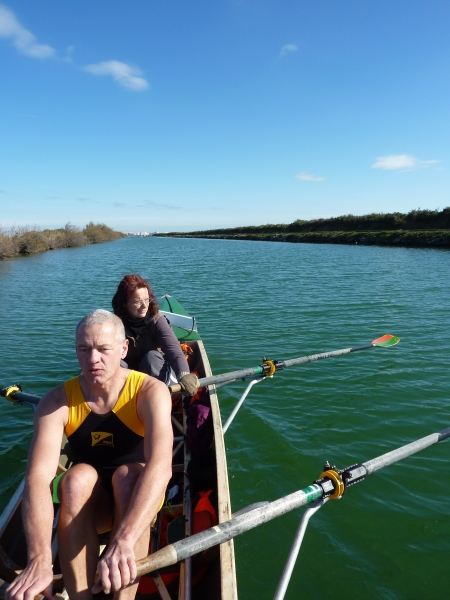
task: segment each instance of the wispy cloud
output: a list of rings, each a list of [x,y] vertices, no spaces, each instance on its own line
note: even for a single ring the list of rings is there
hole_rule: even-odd
[[[28,56],[41,59],[51,58],[55,56],[55,50],[50,46],[46,44],[42,44],[38,43],[36,37],[29,31],[22,26],[17,19],[12,11],[0,3],[0,37],[9,38],[19,52]]]
[[[280,52],[279,57],[282,57],[290,53],[296,52],[298,49],[297,45],[295,44],[285,44],[282,48]]]
[[[376,161],[370,168],[385,170],[402,170],[404,171],[425,168],[433,164],[441,162],[440,160],[420,160],[411,155],[404,154],[402,155],[392,155],[377,157]]]
[[[142,91],[148,88],[149,84],[144,78],[140,77],[142,73],[140,69],[119,61],[111,60],[85,66],[84,69],[92,74],[100,76],[111,76],[115,82],[122,86],[135,91]]]
[[[162,209],[167,210],[179,210],[184,208],[180,206],[167,204],[159,203],[152,201],[146,201],[145,203],[133,205],[137,208],[146,208],[150,207],[158,210]]]
[[[146,203],[147,205],[156,208],[166,209],[175,210],[183,208],[181,206],[166,204],[150,201]]]
[[[68,46],[66,52],[66,56],[62,59],[63,61],[68,63],[73,64],[73,54],[75,47],[75,46],[71,45],[73,46]]]
[[[97,200],[95,200],[89,197],[80,197],[76,198],[77,203],[78,202],[93,204],[101,204],[101,202]]]
[[[301,172],[301,173],[295,176],[295,177],[301,181],[305,181],[322,182],[326,180],[326,178],[322,177],[318,177],[311,174],[309,174],[305,172]]]

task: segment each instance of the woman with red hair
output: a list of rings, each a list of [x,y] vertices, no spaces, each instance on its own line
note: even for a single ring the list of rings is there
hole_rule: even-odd
[[[113,311],[124,323],[126,336],[129,342],[126,364],[128,368],[148,374],[168,384],[170,383],[171,375],[178,381],[185,392],[189,395],[195,395],[198,387],[198,378],[189,372],[189,366],[178,341],[170,326],[169,322],[159,311],[156,299],[148,282],[137,274],[124,276],[112,300]]]

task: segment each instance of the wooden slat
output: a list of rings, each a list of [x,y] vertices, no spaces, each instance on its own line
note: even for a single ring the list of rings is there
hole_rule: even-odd
[[[218,487],[218,517],[219,523],[229,520],[231,517],[231,506],[228,481],[228,476],[226,456],[220,411],[216,391],[214,386],[209,386],[213,421],[217,471]],[[223,543],[220,547],[221,579],[221,592],[222,600],[237,600],[237,589],[233,540]],[[202,342],[198,341],[199,348],[201,353],[206,376],[212,375],[211,368]]]

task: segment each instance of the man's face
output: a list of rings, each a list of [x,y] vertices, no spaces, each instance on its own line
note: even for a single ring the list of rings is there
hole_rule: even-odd
[[[109,323],[101,324],[82,327],[78,330],[76,338],[76,351],[78,360],[83,374],[88,382],[99,385],[106,383],[109,379],[115,375],[120,368],[120,360],[126,356],[129,341],[117,342],[115,329],[113,325]]]

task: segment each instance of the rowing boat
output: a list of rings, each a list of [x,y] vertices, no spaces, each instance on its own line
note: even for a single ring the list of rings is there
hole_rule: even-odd
[[[223,432],[216,390],[213,384],[200,389],[196,396],[184,400],[178,392],[172,395],[172,420],[174,435],[174,444],[172,456],[172,477],[166,490],[166,501],[151,532],[149,554],[231,518],[231,509]],[[142,577],[140,581],[136,598],[142,600],[162,599],[194,600],[207,598],[211,600],[235,600],[237,596],[233,539],[207,550],[195,556]],[[0,517],[0,576],[5,583],[0,587],[0,596],[4,596],[6,586],[26,564],[26,544],[21,515],[21,504],[24,481],[17,489]],[[180,303],[170,296],[164,296],[160,303],[161,312],[166,315],[187,356],[191,371],[196,373],[199,378],[211,377],[212,373],[203,343],[198,332],[195,319],[189,316]],[[54,531],[52,547],[54,559],[54,591],[67,597],[59,565],[57,543]],[[22,392],[12,386],[1,391],[13,402],[35,406],[39,398]],[[71,465],[67,440],[63,439],[57,475],[63,474]],[[54,494],[55,527],[59,508],[57,495]],[[106,539],[100,538],[100,548],[104,548]]]
[[[187,357],[191,372],[196,372],[201,388],[193,398],[181,398],[179,384],[171,385],[174,444],[172,456],[173,474],[166,491],[166,501],[152,530],[148,557],[137,560],[137,572],[141,577],[137,594],[138,600],[204,600],[237,600],[237,595],[233,543],[234,537],[298,507],[310,505],[304,513],[274,599],[283,600],[309,519],[322,506],[330,499],[341,498],[347,488],[363,481],[367,475],[438,442],[450,438],[450,428],[428,436],[369,461],[340,469],[326,462],[322,473],[313,484],[277,500],[254,503],[231,516],[226,459],[223,436],[253,386],[282,369],[375,348],[390,348],[400,341],[398,337],[386,334],[365,345],[283,360],[264,359],[261,365],[213,376],[195,321],[174,298],[165,295],[160,304],[161,312],[166,315]],[[26,564],[26,546],[20,512],[23,481],[0,517],[0,577],[10,582]],[[222,428],[216,391],[217,387],[235,382],[249,380],[249,384]],[[16,385],[0,390],[0,394],[17,403],[35,406],[41,398],[23,393]],[[54,591],[66,596],[59,564],[56,537],[53,533],[52,549],[54,556]],[[63,438],[57,476],[71,466],[66,442]],[[55,524],[58,516],[57,496],[55,497]],[[100,552],[107,540],[100,539]],[[0,599],[7,584],[0,586]]]

